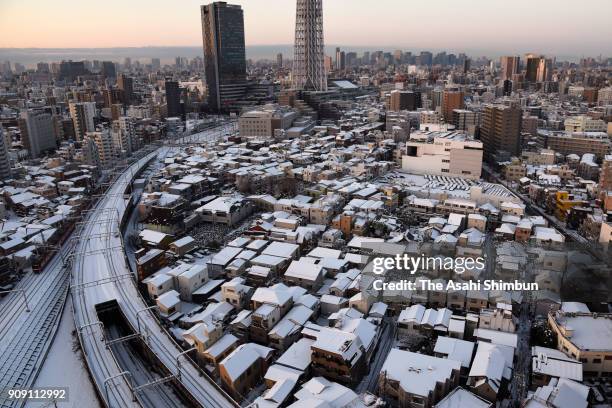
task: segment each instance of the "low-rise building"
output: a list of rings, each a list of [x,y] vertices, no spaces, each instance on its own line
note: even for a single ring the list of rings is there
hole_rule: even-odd
[[[429,408],[441,400],[453,389],[459,384],[461,364],[460,362],[392,348],[379,374],[378,383],[378,388],[380,395],[394,406],[402,408],[409,408],[418,407]]]
[[[610,340],[612,336],[612,314],[605,314],[578,312],[568,312],[559,311],[548,314],[548,322],[552,330],[557,336],[557,348],[568,356],[582,362],[585,377],[594,377],[609,376],[612,371],[612,344]]]

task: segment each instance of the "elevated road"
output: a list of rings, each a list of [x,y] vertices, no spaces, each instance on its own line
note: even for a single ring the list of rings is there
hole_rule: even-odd
[[[148,406],[146,399],[140,394],[147,393],[146,387],[134,386],[134,374],[123,370],[107,344],[104,327],[99,320],[96,306],[116,301],[122,314],[130,325],[142,338],[173,379],[181,384],[189,395],[204,408],[230,408],[238,405],[184,353],[182,349],[161,326],[157,318],[142,298],[133,279],[126,261],[119,222],[125,217],[128,202],[124,195],[136,173],[157,156],[161,159],[173,149],[165,146],[135,163],[119,177],[86,220],[77,241],[72,261],[72,299],[74,306],[74,316],[81,345],[87,361],[88,368],[103,402],[108,407]],[[204,132],[196,138],[207,142],[211,135]]]
[[[14,291],[8,294],[0,302],[0,372],[0,390],[28,388],[32,387],[41,368],[58,328],[62,312],[69,289],[69,270],[63,265],[74,249],[74,241],[68,239],[39,273],[29,273],[17,284]],[[9,400],[0,395],[0,408],[12,408],[25,405],[25,400]]]

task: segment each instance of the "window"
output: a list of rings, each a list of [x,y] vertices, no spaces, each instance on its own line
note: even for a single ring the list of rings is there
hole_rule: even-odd
[[[602,362],[601,358],[596,358],[594,359],[593,359],[592,363],[595,364],[600,364]]]

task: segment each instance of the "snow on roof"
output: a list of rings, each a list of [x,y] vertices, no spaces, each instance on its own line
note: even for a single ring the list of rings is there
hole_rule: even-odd
[[[419,304],[415,304],[406,309],[402,310],[398,318],[398,323],[408,322],[412,322],[418,324],[423,320],[423,316],[426,310],[425,306]]]
[[[496,233],[507,234],[509,234],[514,235],[516,227],[514,224],[511,224],[505,223],[503,224],[495,230]]]
[[[259,303],[264,303],[282,306],[288,302],[292,297],[291,293],[287,290],[281,287],[274,287],[260,287],[256,289],[252,297],[251,296],[251,301]]]
[[[355,364],[361,355],[360,349],[362,344],[359,338],[356,334],[340,330],[335,328],[323,327],[317,335],[317,338],[312,347],[323,351],[340,355],[347,361]]]
[[[373,346],[376,339],[377,331],[376,326],[372,323],[362,318],[357,318],[355,319],[349,319],[345,320],[343,326],[342,324],[341,330],[345,331],[350,332],[357,335],[367,351],[372,346]]]
[[[435,408],[489,408],[492,404],[489,402],[461,387],[457,387],[452,391],[435,406]]]
[[[276,361],[277,364],[302,371],[305,371],[311,363],[311,347],[315,342],[314,340],[306,338],[302,338],[291,345]]]
[[[317,258],[330,258],[339,259],[342,251],[329,248],[321,247],[317,247],[313,249],[313,250],[309,252],[307,256]]]
[[[484,377],[494,385],[494,388],[499,389],[500,384],[504,376],[504,372],[506,369],[506,362],[502,353],[496,347],[490,348],[481,348],[480,345],[475,356],[474,361],[469,373],[469,377]]]
[[[448,215],[448,224],[454,225],[457,226],[461,226],[465,217],[466,216],[462,214],[452,213]]]
[[[555,316],[555,319],[559,325],[572,331],[572,335],[567,339],[572,343],[582,350],[588,350],[592,351],[599,350],[603,350],[607,351],[612,350],[612,344],[610,340],[612,337],[612,318],[597,316],[594,314],[580,314],[572,316],[568,314],[563,314],[558,312]]]
[[[273,242],[268,246],[266,247],[262,253],[264,255],[269,255],[279,257],[290,258],[294,256],[294,254],[299,250],[299,245],[295,244],[288,243],[282,242]]]
[[[545,408],[551,406],[558,408],[585,408],[589,405],[588,400],[588,396],[590,391],[590,387],[568,379],[562,378],[558,379],[552,378],[548,385],[537,388],[535,392],[526,401],[525,408]]]
[[[469,373],[469,377],[485,377],[491,381],[493,386],[498,388],[502,378],[510,379],[511,375],[513,363],[514,352],[513,348],[501,345],[497,345],[490,343],[479,341],[476,354],[473,360],[473,363]]]
[[[248,249],[255,250],[257,251],[268,245],[269,241],[264,240],[260,239],[257,239],[252,241],[245,247]]]
[[[353,248],[372,248],[373,244],[380,243],[384,242],[384,239],[371,237],[354,236],[348,244],[347,246]]]
[[[240,204],[243,200],[243,196],[232,196],[230,197],[219,197],[212,201],[202,206],[196,210],[198,212],[209,211],[213,213],[218,213],[216,212],[225,213],[231,213],[231,212],[235,205]]]
[[[315,264],[305,261],[301,260],[299,261],[292,261],[284,275],[286,277],[291,277],[301,279],[308,281],[315,281],[321,277],[323,269],[320,265]]]
[[[175,306],[181,302],[179,297],[179,293],[175,290],[171,290],[159,296],[156,300],[157,304],[166,309],[169,309]]]
[[[194,242],[195,242],[194,238],[190,236],[186,236],[182,238],[173,242],[171,245],[173,245],[179,248],[189,245]]]
[[[248,238],[244,237],[239,237],[226,244],[229,246],[234,247],[238,247],[242,248],[249,244],[252,241]]]
[[[567,378],[581,382],[583,379],[583,370],[582,363],[567,356],[562,352],[558,350],[538,346],[534,346],[532,349],[532,372],[549,376]]]
[[[537,225],[534,230],[534,236],[537,240],[548,241],[560,242],[564,242],[564,238],[563,235],[553,228],[542,227]]]
[[[587,305],[581,302],[562,302],[561,309],[563,312],[568,313],[590,313],[590,311]]]
[[[437,383],[444,383],[450,380],[454,370],[459,371],[461,367],[461,363],[457,361],[439,358],[392,348],[380,372],[385,372],[387,378],[398,381],[403,390],[407,393],[427,397],[429,393],[435,391]]]
[[[272,387],[264,392],[261,397],[258,397],[254,402],[254,406],[261,408],[273,408],[280,406],[290,395],[296,385],[296,381],[288,378],[277,380]]]
[[[295,393],[295,397],[298,401],[287,408],[325,408],[334,408],[357,407],[361,406],[358,403],[359,397],[354,391],[342,385],[328,380],[323,377],[314,377],[302,386],[300,390]]]
[[[373,304],[372,305],[368,314],[369,317],[384,317],[388,308],[388,305],[382,302],[377,302]]]
[[[205,353],[215,358],[221,355],[228,349],[233,345],[238,343],[238,338],[233,335],[228,333],[222,336],[221,338],[205,351]]]
[[[257,362],[260,358],[265,359],[275,351],[270,348],[253,343],[247,343],[239,346],[233,351],[226,358],[222,360],[220,364],[226,371],[230,379],[233,381],[237,380],[247,369]]]
[[[150,243],[156,244],[156,245],[162,242],[164,238],[166,238],[168,235],[164,233],[147,229],[141,231],[139,235],[142,240],[147,242]]]
[[[516,348],[518,341],[518,335],[515,333],[511,333],[488,329],[479,328],[474,330],[474,336],[480,340],[485,340],[497,345],[502,345],[511,347]]]
[[[242,248],[232,247],[225,247],[219,252],[215,256],[214,254],[213,258],[208,262],[214,265],[218,265],[225,266],[231,262],[242,250]]]
[[[462,367],[469,368],[471,364],[473,352],[475,344],[472,342],[454,338],[440,336],[437,340],[434,349],[434,353],[444,354],[448,359],[461,362]]]
[[[269,367],[264,376],[264,379],[268,381],[277,382],[281,381],[285,379],[289,379],[293,381],[298,382],[303,373],[302,371],[289,367],[279,364],[275,363]]]

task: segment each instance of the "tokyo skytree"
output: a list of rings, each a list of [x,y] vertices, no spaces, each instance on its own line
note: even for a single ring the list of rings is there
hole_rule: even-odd
[[[322,0],[297,0],[294,53],[293,76],[293,89],[302,90],[323,91],[327,90],[327,78],[324,63],[323,9],[322,4]]]

